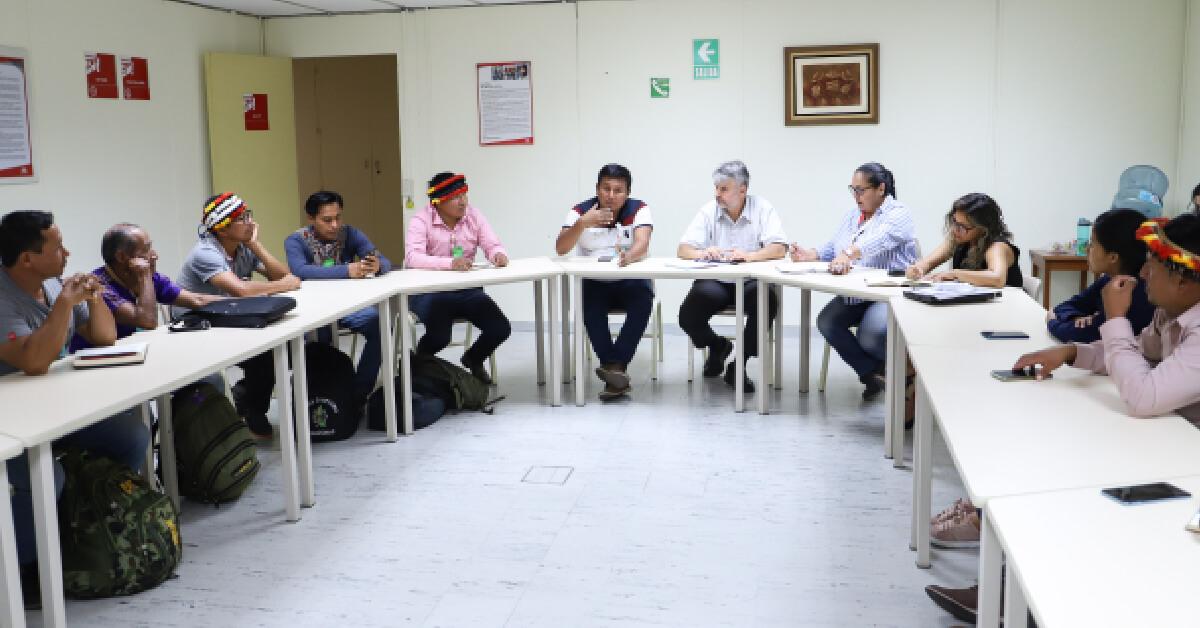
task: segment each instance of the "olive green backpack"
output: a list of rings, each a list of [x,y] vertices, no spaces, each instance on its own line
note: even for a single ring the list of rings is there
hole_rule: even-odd
[[[240,497],[259,471],[255,442],[247,426],[223,392],[210,384],[201,381],[176,392],[172,402],[172,419],[180,492],[191,499],[214,504],[232,501]]]
[[[65,474],[65,484],[59,503],[59,520],[65,594],[78,598],[95,598],[128,595],[155,587],[172,575],[182,556],[177,509],[167,496],[153,488],[144,478],[122,463],[71,448],[60,458]]]

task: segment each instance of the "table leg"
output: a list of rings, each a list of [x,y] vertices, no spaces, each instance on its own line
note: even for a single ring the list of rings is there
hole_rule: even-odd
[[[570,328],[571,320],[569,316],[571,308],[570,276],[563,274],[560,279],[561,284],[562,314],[561,324],[562,328],[562,362],[563,368],[562,383],[571,384],[571,378],[574,374],[572,370],[570,340]]]
[[[543,297],[542,279],[538,279],[533,282],[534,293],[535,315],[534,331],[535,341],[536,362],[537,376],[537,382],[540,386],[545,384],[545,363],[543,330],[544,324]]]
[[[736,319],[735,342],[736,346],[735,359],[735,412],[743,412],[745,407],[744,398],[744,389],[745,365],[744,361],[745,351],[744,345],[746,340],[744,329],[745,324],[744,287],[745,282],[739,279],[735,281],[735,301]],[[761,325],[761,314],[758,321]]]
[[[158,409],[159,433],[159,462],[162,473],[164,488],[167,494],[178,510],[182,510],[178,479],[177,459],[174,444],[172,394],[168,393],[158,397],[156,401]]]
[[[287,343],[277,346],[272,350],[278,403],[277,404],[280,431],[279,442],[281,452],[286,521],[293,522],[300,520],[295,433],[292,408],[290,401],[292,388],[288,370]]]
[[[978,605],[977,626],[981,628],[998,628],[1000,616],[1000,603],[1003,553],[996,535],[986,511],[986,505],[982,522],[979,567]]]
[[[885,391],[884,446],[885,458],[893,458],[894,442],[897,436],[894,427],[894,418],[897,413],[895,399],[897,370],[895,364],[896,351],[894,346],[896,337],[896,324],[889,305],[889,311],[887,328],[885,366],[886,382]]]
[[[558,293],[560,285],[558,278],[550,278],[548,282],[549,324],[550,335],[549,340],[549,361],[551,388],[551,406],[561,406],[562,385],[564,381],[561,367],[559,339],[555,337],[558,330],[558,310],[560,302]]]
[[[42,606],[43,625],[49,627],[66,626],[61,549],[56,502],[56,492],[52,443],[46,442],[27,450],[30,472]]]
[[[760,278],[757,282],[757,301],[758,323],[756,330],[759,353],[758,363],[759,387],[757,399],[759,414],[768,414],[768,400],[771,383],[769,379],[768,364],[771,360],[770,351],[770,344],[767,340],[767,331],[770,323],[764,324],[763,318],[769,311],[769,301],[768,297],[771,286],[765,281]]]
[[[586,350],[583,343],[585,335],[582,308],[582,277],[574,276],[571,282],[575,297],[576,306],[573,311],[574,329],[573,349],[575,380],[575,402],[577,406],[585,405],[585,373],[584,359]]]
[[[0,600],[0,625],[16,627],[25,627],[22,591],[20,580],[14,526],[10,499],[0,499],[0,556],[3,562],[0,578],[4,593]],[[9,487],[6,463],[0,460],[0,486]]]
[[[153,476],[155,476],[155,453],[153,438],[145,452],[143,472],[142,471],[143,478],[153,485]],[[154,434],[154,419],[151,406],[152,400],[147,400],[138,405],[142,416],[143,422],[147,429],[148,433]]]
[[[801,291],[800,332],[800,344],[799,369],[800,375],[799,392],[805,394],[809,392],[810,369],[811,327],[811,290],[804,287]]]
[[[310,418],[308,404],[307,374],[304,336],[300,336],[290,341],[292,359],[294,419],[296,434],[297,462],[299,483],[300,503],[301,507],[312,507],[315,503],[315,486],[313,474],[312,453],[310,434]]]
[[[775,291],[778,305],[778,309],[774,322],[774,345],[772,354],[773,358],[773,362],[772,373],[775,389],[779,391],[782,387],[782,364],[784,320],[783,316],[784,308],[783,290],[781,285],[776,285],[772,287]]]
[[[410,327],[412,323],[408,314],[408,295],[401,292],[398,296],[399,303],[396,309],[399,313],[396,333],[400,334],[401,351],[400,362],[401,397],[402,401],[401,408],[392,411],[399,414],[402,420],[401,433],[409,436],[413,433],[412,395],[411,380],[411,346],[412,340]],[[394,420],[390,419],[387,425],[389,442],[394,442],[397,437],[397,427]],[[385,396],[385,403],[389,398],[395,408],[395,394]]]
[[[914,436],[914,513],[912,522],[916,549],[918,553],[917,564],[918,568],[930,568],[930,525],[932,434],[932,413],[927,394],[918,376],[916,391],[916,422]]]
[[[1005,624],[1011,628],[1028,628],[1028,606],[1024,594],[1024,590],[1017,571],[1011,561],[1005,566],[1004,603],[1004,612]]]

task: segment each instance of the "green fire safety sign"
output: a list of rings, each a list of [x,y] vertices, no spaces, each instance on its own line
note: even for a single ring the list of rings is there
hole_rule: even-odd
[[[669,98],[670,94],[670,78],[650,78],[650,98]]]
[[[693,39],[693,66],[694,70],[693,78],[697,80],[719,79],[720,75],[719,52],[719,40],[715,38],[709,39]]]

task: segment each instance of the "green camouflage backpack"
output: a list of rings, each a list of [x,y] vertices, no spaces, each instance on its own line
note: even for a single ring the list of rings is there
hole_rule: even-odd
[[[72,449],[66,452],[61,460],[65,473],[65,484],[59,504],[59,519],[65,594],[79,598],[94,598],[127,595],[153,588],[171,576],[181,559],[182,549],[178,524],[178,512],[169,498],[149,485],[146,480],[125,465],[107,458]]]
[[[208,383],[201,382],[176,392],[172,400],[174,436],[180,492],[187,497],[207,503],[218,504],[237,499],[255,477],[260,467],[253,438],[247,426],[223,392]]]
[[[502,398],[488,401],[489,389],[487,384],[464,369],[436,356],[414,353],[410,354],[413,390],[423,394],[436,396],[443,400],[447,409],[462,410],[480,410],[491,413],[489,407]]]

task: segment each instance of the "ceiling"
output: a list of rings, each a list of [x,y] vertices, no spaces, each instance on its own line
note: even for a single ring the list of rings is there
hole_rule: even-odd
[[[553,2],[562,0],[173,0],[179,2],[223,10],[230,10],[247,15],[263,17],[318,15],[396,11],[408,9],[416,9],[446,7],[465,7],[508,4],[525,4],[539,2]]]

